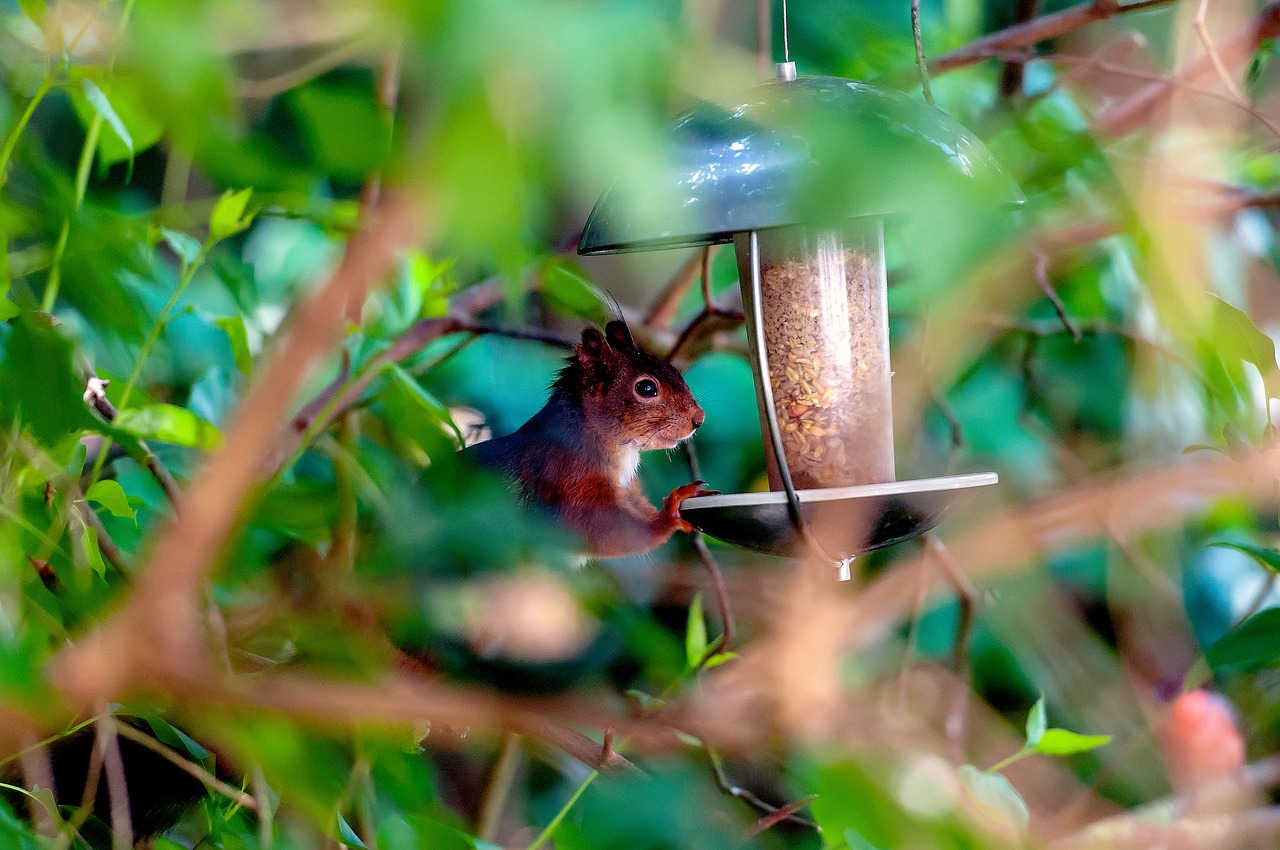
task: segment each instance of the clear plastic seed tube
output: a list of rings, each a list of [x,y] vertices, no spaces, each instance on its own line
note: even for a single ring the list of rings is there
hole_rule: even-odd
[[[762,320],[776,415],[793,484],[798,489],[837,487],[888,482],[895,480],[886,288],[881,222],[876,218],[848,222],[838,230],[791,227],[758,231]],[[737,240],[745,303],[751,305],[749,238]],[[767,425],[762,419],[772,489],[783,489],[770,449]]]

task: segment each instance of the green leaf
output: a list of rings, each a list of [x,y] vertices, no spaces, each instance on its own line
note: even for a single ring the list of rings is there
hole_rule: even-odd
[[[686,650],[686,661],[689,668],[697,668],[706,655],[708,647],[705,621],[703,613],[701,593],[696,593],[689,607],[685,642]]]
[[[554,256],[541,264],[542,292],[549,305],[560,313],[602,326],[615,317],[612,302],[590,280],[582,268],[572,261]]]
[[[16,417],[40,444],[47,447],[53,446],[72,434],[85,429],[107,430],[90,412],[83,400],[84,385],[73,362],[76,347],[44,316],[24,313],[7,326],[9,330],[0,367],[0,424],[6,425]]]
[[[978,802],[1002,816],[1020,830],[1025,830],[1029,823],[1029,812],[1024,800],[1008,780],[1001,774],[982,771],[972,765],[962,765],[958,770],[959,778],[964,786]]]
[[[125,130],[127,137],[121,136],[112,125],[112,132],[100,132],[96,153],[101,166],[110,166],[120,162],[131,162],[135,156],[150,148],[163,136],[165,126],[153,113],[157,106],[151,96],[151,92],[131,78],[117,74],[111,77],[109,107]],[[93,83],[84,84],[82,75],[82,86],[68,89],[73,109],[80,120],[87,128],[99,114],[102,120],[108,120],[90,98],[89,87]],[[97,73],[92,69],[88,69],[89,76]]]
[[[124,145],[131,155],[134,153],[134,145],[132,137],[121,118],[111,104],[106,94],[90,79],[86,77],[82,82],[83,89],[87,100],[97,114],[101,116]]]
[[[252,357],[249,346],[247,333],[243,317],[237,316],[219,317],[214,320],[215,325],[226,334],[230,342],[237,369],[246,376],[251,376],[253,367]]]
[[[1058,728],[1053,728],[1045,731],[1039,741],[1034,748],[1037,753],[1056,756],[1076,754],[1089,751],[1108,744],[1111,740],[1111,736],[1105,735],[1084,735]]]
[[[1047,727],[1047,721],[1044,698],[1042,695],[1033,706],[1028,715],[1026,723],[1026,743],[1028,747],[1035,747],[1044,735]]]
[[[883,850],[883,849],[867,840],[863,835],[851,828],[846,828],[844,831],[845,844],[849,850]]]
[[[247,228],[253,219],[253,214],[245,216],[245,209],[253,191],[251,187],[238,191],[227,190],[218,200],[211,211],[209,223],[211,240],[216,242],[233,235]]]
[[[1274,341],[1257,327],[1249,315],[1213,295],[1213,319],[1215,330],[1215,340],[1223,346],[1226,352],[1234,355],[1256,366],[1264,377],[1277,367]]]
[[[1280,551],[1251,544],[1225,540],[1213,540],[1206,545],[1234,549],[1249,556],[1262,566],[1271,571],[1280,573]]]
[[[217,446],[221,440],[221,434],[215,426],[203,420],[187,409],[167,404],[155,404],[139,408],[122,411],[115,421],[117,427],[142,439],[150,439],[198,449],[208,450]]]
[[[1255,615],[1211,645],[1205,652],[1206,661],[1213,668],[1241,666],[1249,671],[1272,666],[1280,660],[1280,608],[1269,608]]]
[[[105,579],[107,568],[100,550],[98,535],[96,529],[92,526],[86,525],[81,536],[81,543],[89,562],[91,569],[101,578]]]
[[[127,495],[121,485],[114,480],[104,479],[95,483],[85,495],[86,499],[98,504],[114,516],[132,520],[136,523],[136,512],[129,503]]]
[[[337,828],[339,835],[339,839],[346,845],[364,848],[368,847],[355,832],[340,812],[337,816]]]
[[[157,714],[149,713],[141,717],[151,729],[156,738],[176,751],[186,753],[198,762],[204,762],[211,754],[209,750],[198,743],[181,730],[173,726]]]
[[[708,657],[704,665],[704,669],[711,669],[721,665],[738,657],[738,653],[730,651],[731,652],[722,652],[714,654]]]
[[[465,444],[464,436],[454,421],[447,407],[426,390],[407,372],[397,364],[389,364],[384,368],[391,376],[393,380],[432,420],[449,429],[455,435],[459,448]]]
[[[182,261],[184,265],[191,265],[197,261],[203,250],[201,243],[187,234],[168,228],[161,228],[161,233],[165,242]]]
[[[46,8],[46,3],[42,0],[18,0],[18,5],[22,12],[33,22],[39,26],[43,26]]]

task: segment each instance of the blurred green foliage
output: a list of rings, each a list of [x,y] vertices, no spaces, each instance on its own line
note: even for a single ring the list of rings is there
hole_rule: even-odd
[[[753,81],[753,11],[712,3],[540,0],[302,4],[248,0],[0,1],[0,685],[0,703],[30,712],[55,732],[71,724],[45,666],[61,648],[110,616],[147,568],[150,539],[172,513],[148,451],[182,483],[196,475],[289,322],[289,310],[338,259],[372,181],[408,192],[425,212],[426,233],[366,309],[293,409],[345,373],[372,377],[350,412],[315,432],[246,502],[208,593],[226,625],[227,663],[246,676],[280,668],[369,683],[395,667],[394,641],[449,682],[655,712],[697,691],[719,640],[709,596],[689,589],[698,556],[682,538],[647,556],[579,567],[559,530],[517,505],[504,484],[456,466],[453,453],[483,430],[507,434],[537,410],[565,351],[535,338],[450,335],[391,365],[382,357],[417,321],[446,314],[451,298],[496,282],[505,296],[481,321],[573,340],[585,324],[646,310],[662,284],[629,259],[583,265],[564,254],[596,196],[611,184],[636,197],[656,197],[657,131],[698,98],[723,98]],[[1159,146],[1095,138],[1096,92],[1064,83],[1065,66],[1030,62],[1021,96],[999,97],[997,61],[934,78],[938,106],[981,136],[1028,197],[1020,215],[959,213],[953,199],[912,198],[923,212],[888,229],[890,302],[900,395],[919,401],[896,422],[901,475],[996,469],[1003,483],[968,519],[1103,476],[1263,445],[1274,432],[1277,220],[1265,206],[1188,226],[1202,250],[1188,268],[1149,219],[1128,170]],[[1168,791],[1141,708],[1183,685],[1211,682],[1237,702],[1251,758],[1271,754],[1280,736],[1276,505],[1225,500],[1174,528],[1050,551],[980,605],[969,657],[973,693],[1011,723],[1013,751],[1028,709],[1117,740],[1098,753],[1042,725],[1027,754],[1070,755],[1061,775],[1089,779],[1112,751],[1130,754],[1098,787],[1123,807]],[[507,789],[487,787],[501,745],[488,728],[335,728],[273,712],[137,703],[118,707],[188,759],[251,791],[264,812],[215,793],[156,840],[155,847],[494,847],[477,836],[485,800],[507,794],[495,841],[524,846],[562,812],[549,841],[561,848],[738,847],[761,813],[717,788],[696,741],[662,759],[633,754],[643,775],[601,774],[535,743]],[[978,765],[916,775],[872,745],[797,741],[723,762],[770,805],[818,794],[806,810],[821,831],[788,824],[751,834],[747,846],[813,848],[1016,846],[1029,810],[1016,781]],[[802,72],[853,76],[919,95],[905,2],[792,2],[789,43]],[[744,334],[732,329],[694,353],[686,378],[708,414],[695,442],[702,477],[724,493],[764,488],[764,457]],[[846,686],[892,682],[904,656],[944,665],[954,652],[959,606],[941,599],[841,664]],[[940,0],[924,4],[924,47],[938,54],[1012,21],[1013,2]],[[1264,193],[1280,182],[1276,140],[1251,124],[1220,145],[1213,179]],[[556,646],[520,644],[525,615],[500,589],[515,578],[551,613]],[[708,542],[736,588],[782,577],[789,566]],[[1166,7],[1097,26],[1102,34],[1140,28],[1163,67],[1177,16]],[[25,796],[0,798],[0,845],[50,847],[34,830]],[[640,474],[652,502],[692,476],[684,456],[649,457]],[[1257,99],[1275,93],[1274,43],[1254,56],[1246,88]],[[1042,258],[1040,236],[1100,222],[1102,234]],[[718,251],[707,284],[723,305],[735,296],[731,251]],[[695,285],[654,345],[666,344],[704,305]],[[120,413],[111,423],[85,402],[91,369]],[[1136,628],[1175,660],[1156,664],[1125,643]],[[73,847],[93,845],[109,826],[81,813]],[[388,56],[397,58],[395,109],[379,100]],[[741,626],[748,644],[763,630],[759,599]],[[868,569],[887,572],[901,553],[880,553]],[[1066,327],[1036,279],[1060,298]]]

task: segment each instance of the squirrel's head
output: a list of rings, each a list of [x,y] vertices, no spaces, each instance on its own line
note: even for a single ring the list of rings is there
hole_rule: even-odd
[[[586,328],[555,385],[579,403],[589,422],[598,429],[616,438],[619,445],[631,444],[642,450],[669,449],[691,436],[706,418],[679,372],[666,362],[640,349],[622,320],[608,322],[603,332],[595,328]]]

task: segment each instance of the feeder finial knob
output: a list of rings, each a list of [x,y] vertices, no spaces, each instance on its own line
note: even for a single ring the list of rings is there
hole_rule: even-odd
[[[791,61],[776,63],[776,74],[778,80],[787,82],[794,81],[797,77],[796,63]]]

